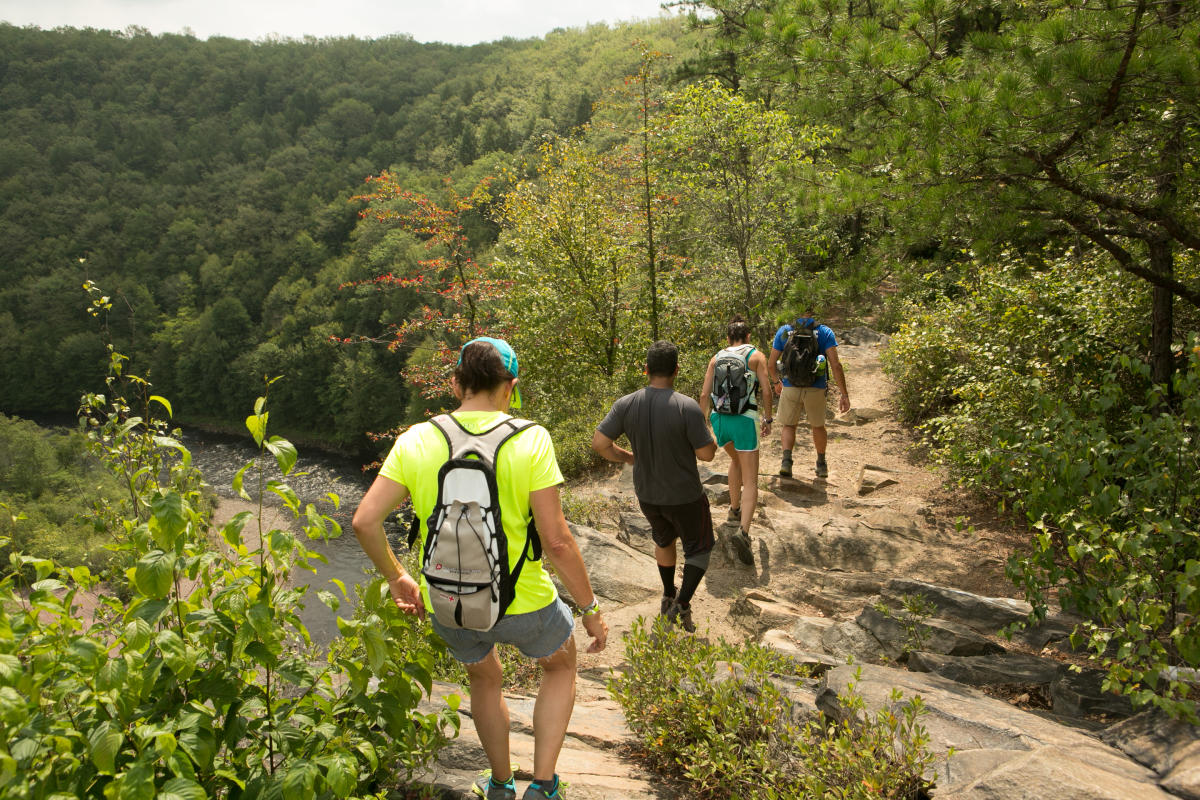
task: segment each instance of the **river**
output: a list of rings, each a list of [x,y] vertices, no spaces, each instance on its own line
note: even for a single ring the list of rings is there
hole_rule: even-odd
[[[312,502],[321,513],[331,517],[341,526],[343,534],[335,539],[309,541],[309,548],[326,556],[327,564],[315,562],[316,574],[300,570],[293,572],[293,585],[309,585],[304,610],[299,614],[315,644],[327,646],[338,634],[335,616],[318,598],[315,592],[324,589],[341,596],[331,579],[343,581],[350,596],[337,613],[348,618],[354,611],[353,586],[364,581],[373,567],[359,546],[351,527],[352,514],[373,478],[373,473],[364,473],[359,464],[348,458],[301,449],[295,470],[286,480],[301,500],[301,508]],[[254,510],[258,504],[249,504],[233,491],[232,482],[237,471],[259,454],[249,434],[243,437],[185,430],[181,440],[193,455],[193,461],[219,498],[218,519],[225,520],[242,510]],[[303,538],[301,526],[273,494],[267,493],[273,513],[264,514],[265,530],[284,526]],[[281,477],[273,457],[268,454],[263,461],[268,479]],[[388,535],[393,547],[402,546],[403,535],[397,526],[389,526]],[[337,509],[324,497],[331,491],[341,500]],[[250,479],[253,469],[247,471],[245,484],[248,490],[258,482]]]

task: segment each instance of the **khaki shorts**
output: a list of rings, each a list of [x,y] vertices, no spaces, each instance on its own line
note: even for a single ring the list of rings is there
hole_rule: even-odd
[[[792,387],[784,386],[780,397],[775,422],[783,426],[796,426],[802,419],[806,419],[812,428],[825,428],[826,416],[826,388]]]

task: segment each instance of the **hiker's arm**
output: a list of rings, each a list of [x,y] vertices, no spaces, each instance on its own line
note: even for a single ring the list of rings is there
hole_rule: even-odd
[[[770,384],[773,386],[781,383],[777,368],[777,365],[782,353],[781,351],[772,347],[766,366],[768,374],[770,377]]]
[[[715,441],[710,441],[709,444],[701,448],[695,450],[696,456],[698,460],[708,462],[712,461],[715,457],[717,446]]]
[[[577,606],[584,608],[590,605],[595,598],[581,553],[570,531],[561,508],[559,487],[556,485],[529,493],[530,506],[541,539],[544,555],[552,565],[558,577]],[[606,646],[608,628],[601,612],[582,616],[585,629],[593,639],[587,648],[586,652],[598,652]]]
[[[762,389],[759,407],[763,428],[769,427],[773,418],[773,409],[774,393],[766,362],[766,357],[760,352],[756,352],[751,358],[752,365],[757,355],[757,364],[755,364],[755,372],[759,385]]]
[[[363,550],[387,582],[395,603],[402,611],[424,618],[425,610],[418,583],[403,567],[388,544],[382,524],[387,516],[409,496],[409,491],[404,485],[383,476],[378,476],[360,502],[355,512],[352,523],[356,536]]]
[[[708,364],[701,391],[699,401],[700,406],[705,419],[708,420],[711,410],[711,394],[713,386],[715,371],[715,356]]]
[[[836,346],[829,348],[826,352],[826,357],[840,392],[838,404],[839,412],[844,414],[850,410],[850,401],[844,371],[839,358]]]
[[[593,436],[592,449],[607,460],[617,463],[634,464],[634,454],[616,445],[614,440],[597,430]]]

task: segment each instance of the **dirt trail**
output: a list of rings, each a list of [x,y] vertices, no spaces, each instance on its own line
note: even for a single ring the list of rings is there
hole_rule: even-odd
[[[880,346],[841,344],[838,351],[845,368],[852,405],[851,412],[827,422],[829,477],[817,479],[810,430],[798,429],[792,480],[777,477],[782,452],[777,428],[764,444],[760,461],[759,508],[751,532],[756,551],[754,568],[743,567],[724,543],[737,526],[726,522],[729,506],[724,484],[715,483],[710,491],[718,541],[709,570],[693,602],[694,619],[702,634],[739,642],[756,635],[732,610],[744,590],[751,589],[782,598],[814,616],[837,616],[836,597],[848,589],[861,609],[864,583],[896,577],[915,578],[992,596],[1016,596],[1003,572],[1006,559],[1018,542],[1010,529],[993,523],[959,493],[943,489],[944,475],[917,458],[914,437],[895,417],[892,398],[895,389],[880,367]],[[607,611],[611,643],[603,654],[581,656],[582,674],[599,678],[625,661],[622,637],[639,616],[651,618],[658,613],[658,596]],[[860,496],[858,483],[864,467],[875,467],[895,483]],[[572,490],[580,495],[611,498],[619,472]],[[859,540],[837,534],[866,526],[885,530],[877,539]],[[722,450],[708,467],[720,476],[727,474],[729,457]],[[617,503],[626,511],[637,514],[636,504],[628,494]],[[616,522],[597,525],[602,532],[617,532]],[[576,638],[581,646],[587,641],[581,631]],[[583,698],[593,688],[585,681]]]

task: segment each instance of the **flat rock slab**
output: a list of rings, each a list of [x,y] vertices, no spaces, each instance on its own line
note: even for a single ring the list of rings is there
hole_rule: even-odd
[[[1106,729],[1100,735],[1101,740],[1118,748],[1159,775],[1161,786],[1174,794],[1192,800],[1200,800],[1200,728],[1168,717],[1157,710],[1141,712]]]
[[[739,597],[730,609],[731,614],[737,616],[739,623],[754,630],[764,630],[777,627],[787,627],[806,615],[803,610],[778,598],[754,589],[743,589]]]
[[[1061,747],[1046,746],[1018,756],[987,772],[969,784],[950,787],[944,792],[935,791],[932,797],[960,800],[1106,800],[1169,800],[1171,796],[1151,782],[1114,774],[1087,762],[1080,754]]]
[[[573,800],[607,800],[618,797],[634,800],[661,800],[672,795],[664,795],[661,781],[644,781],[645,767],[620,755],[621,746],[635,743],[618,706],[609,699],[589,702],[577,702],[558,762],[558,773],[570,784],[569,797]],[[418,778],[421,782],[436,787],[445,799],[466,800],[476,797],[471,791],[472,781],[488,765],[471,717],[469,701],[463,701],[460,735],[442,751],[437,768]],[[518,765],[517,778],[519,797],[532,775],[534,744],[532,730],[533,698],[514,694],[505,694],[511,715],[510,742],[511,760]],[[452,690],[466,697],[466,691],[457,687],[442,686],[438,689],[444,694]]]
[[[831,668],[841,665],[844,662],[823,652],[818,652],[805,648],[793,638],[787,631],[779,629],[772,629],[763,634],[760,641],[761,645],[789,658],[798,665],[810,667],[813,674],[818,675]]]
[[[639,602],[662,592],[662,586],[654,559],[617,541],[614,537],[603,534],[591,528],[571,523],[569,527],[582,553],[593,589],[600,597],[621,604],[630,604]],[[570,595],[563,590],[564,597]]]
[[[901,605],[906,596],[921,597],[936,607],[938,616],[953,619],[978,628],[992,632],[1008,625],[1026,620],[1032,612],[1032,606],[1024,601],[1007,598],[987,597],[956,589],[905,578],[897,578],[888,581],[881,591],[882,598],[893,604]]]
[[[851,685],[864,701],[869,713],[890,707],[893,689],[899,689],[905,699],[920,695],[927,711],[920,719],[930,738],[928,747],[937,757],[939,790],[934,797],[967,799],[1066,798],[1116,800],[1152,800],[1170,797],[1158,788],[1155,773],[1127,758],[1122,752],[1084,733],[1021,710],[978,691],[935,675],[914,673],[876,665],[865,664],[833,668],[826,674],[817,705],[827,714],[839,716],[845,713],[836,698]],[[1015,757],[1006,760],[997,751],[1011,751]],[[952,747],[957,754],[945,760]],[[974,751],[990,751],[961,757]]]
[[[973,686],[993,686],[1020,684],[1049,685],[1066,666],[1054,660],[1018,653],[1006,653],[962,657],[919,651],[910,654],[906,664],[911,671],[933,673],[953,681]]]
[[[824,631],[821,637],[821,645],[825,652],[843,661],[851,657],[857,661],[871,661],[879,659],[883,653],[883,645],[868,632],[852,621],[844,621],[833,625]]]
[[[933,653],[958,656],[976,656],[1006,652],[1004,648],[964,625],[947,620],[934,618],[914,620],[906,624],[895,616],[883,612],[873,607],[866,607],[856,619],[858,625],[868,631],[883,644],[885,654],[892,659],[904,658],[909,650],[918,649]]]
[[[822,523],[799,515],[775,521],[776,531],[770,544],[776,563],[787,564],[792,567],[862,573],[899,571],[901,565],[928,552],[924,545],[903,537],[866,528],[854,520],[836,517]]]

